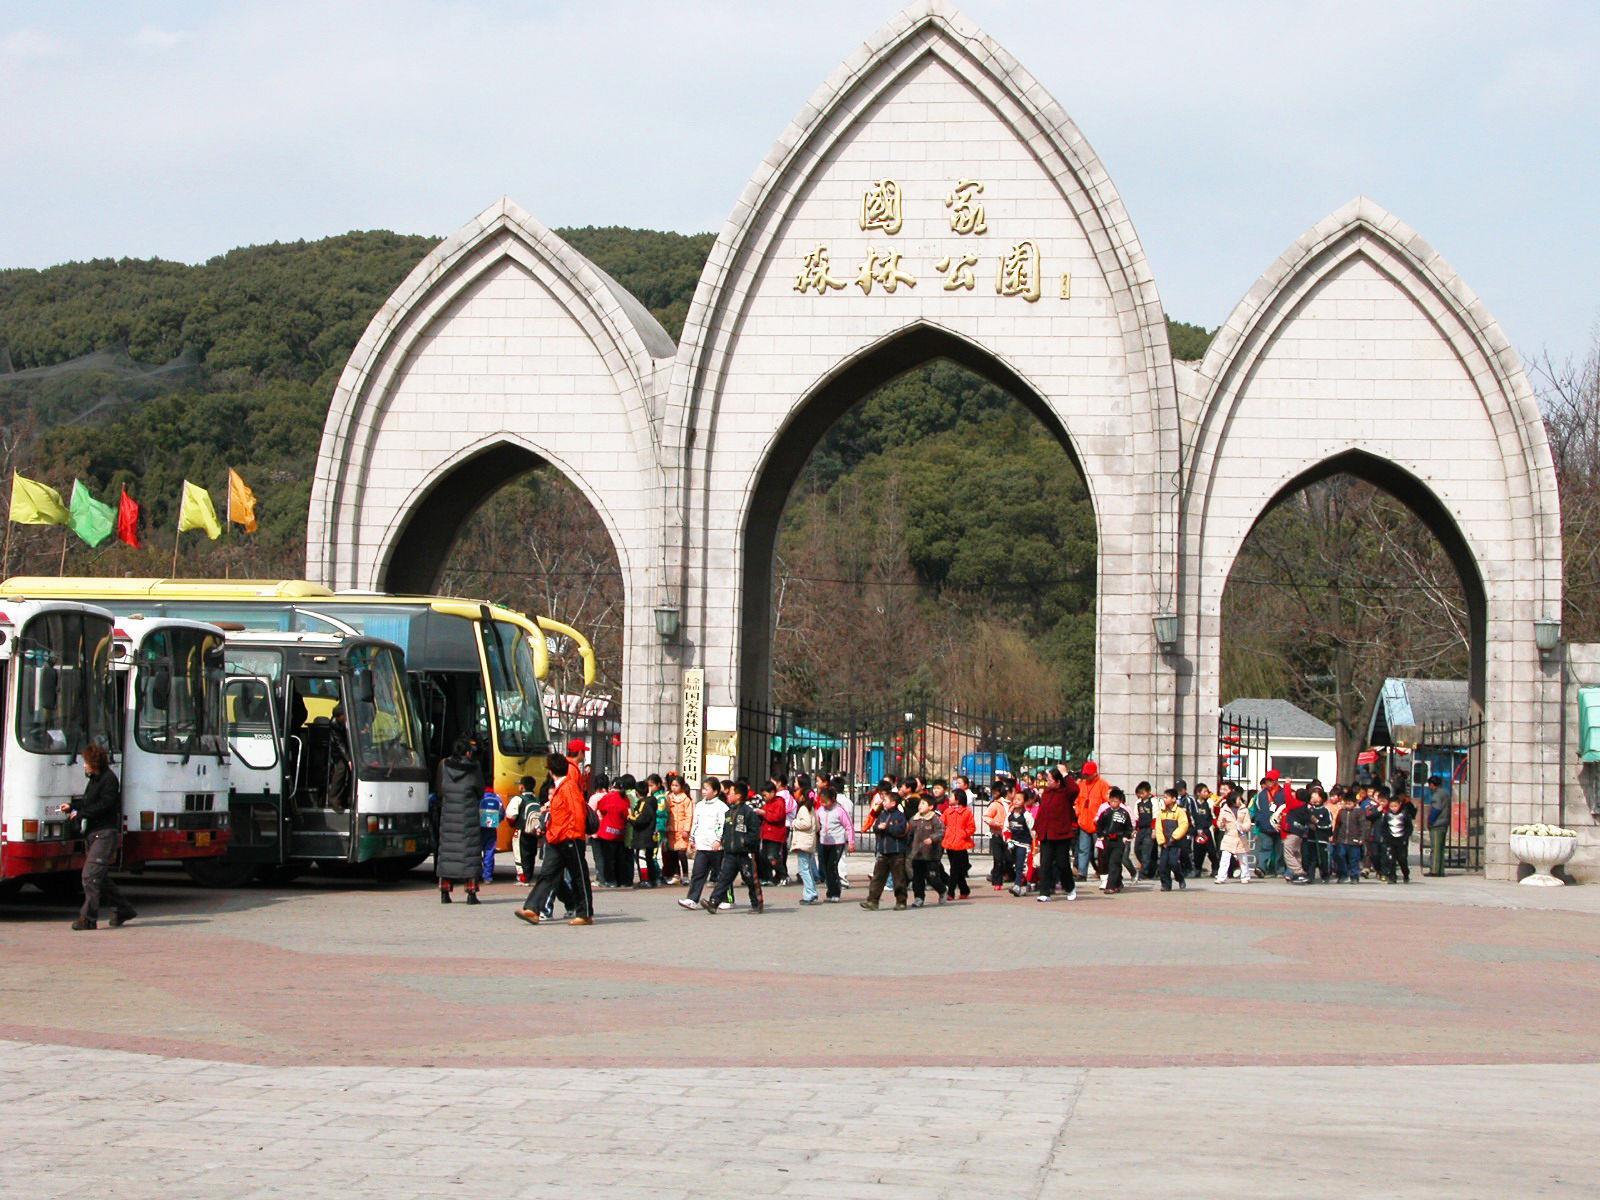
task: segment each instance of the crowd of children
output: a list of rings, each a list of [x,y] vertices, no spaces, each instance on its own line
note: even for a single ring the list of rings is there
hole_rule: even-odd
[[[1045,902],[1076,899],[1078,882],[1096,882],[1107,895],[1121,892],[1130,881],[1156,881],[1163,892],[1208,875],[1217,885],[1277,876],[1291,884],[1358,883],[1365,877],[1410,883],[1409,845],[1419,817],[1416,803],[1382,785],[1291,787],[1272,769],[1252,792],[1234,781],[1190,787],[1181,779],[1158,795],[1147,781],[1138,783],[1131,800],[1090,762],[974,787],[968,779],[885,778],[852,805],[843,778],[772,777],[755,787],[745,780],[705,779],[694,796],[679,774],[588,778],[577,765],[572,786],[587,796],[586,838],[593,858],[592,875],[580,852],[564,869],[563,895],[597,889],[685,887],[679,906],[714,913],[733,907],[735,886],[742,883],[752,912],[763,911],[766,887],[799,884],[802,905],[841,902],[848,855],[870,837],[875,859],[861,907],[874,911],[890,889],[897,909],[970,898],[972,858],[982,839],[989,858],[989,887]],[[516,830],[513,845],[518,880],[525,883],[537,868],[550,787],[538,792],[530,778],[502,815]],[[485,879],[492,870],[492,829],[502,814],[485,802]],[[568,746],[576,762],[582,742]]]

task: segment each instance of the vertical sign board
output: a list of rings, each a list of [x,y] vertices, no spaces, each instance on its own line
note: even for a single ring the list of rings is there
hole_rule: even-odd
[[[680,743],[680,769],[691,795],[697,791],[702,781],[704,746],[704,669],[686,669],[683,674],[681,745]]]

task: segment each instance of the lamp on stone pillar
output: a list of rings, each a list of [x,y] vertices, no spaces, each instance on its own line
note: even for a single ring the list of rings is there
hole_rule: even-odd
[[[1179,617],[1173,613],[1163,612],[1153,617],[1153,627],[1155,639],[1162,653],[1171,653],[1177,646],[1179,630]]]
[[[665,643],[677,642],[681,629],[681,615],[678,607],[662,606],[654,609],[655,624],[659,639]]]
[[[1548,618],[1541,618],[1534,621],[1535,642],[1540,654],[1547,657],[1555,652],[1559,644],[1562,625],[1558,619]]]

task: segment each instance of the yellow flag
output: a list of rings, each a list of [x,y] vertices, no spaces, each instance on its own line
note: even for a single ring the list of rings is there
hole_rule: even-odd
[[[43,484],[25,478],[14,472],[10,509],[10,520],[17,523],[40,525],[67,525],[70,521],[70,514],[57,491]]]
[[[204,531],[211,540],[219,539],[222,531],[208,491],[184,480],[178,527],[179,532],[198,529]]]
[[[230,522],[241,526],[246,533],[256,533],[258,526],[255,509],[256,496],[236,471],[230,468],[228,474],[228,515]]]

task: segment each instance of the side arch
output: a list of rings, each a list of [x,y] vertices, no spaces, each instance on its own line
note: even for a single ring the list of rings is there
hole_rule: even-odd
[[[1474,643],[1495,648],[1475,664],[1473,688],[1488,721],[1485,754],[1489,873],[1506,878],[1512,872],[1505,834],[1513,821],[1536,819],[1559,744],[1559,666],[1538,654],[1534,621],[1560,617],[1562,572],[1559,496],[1541,417],[1517,357],[1487,310],[1438,253],[1401,221],[1360,197],[1307,232],[1262,277],[1219,332],[1194,378],[1185,406],[1193,432],[1182,487],[1183,569],[1181,725],[1193,763],[1207,754],[1219,702],[1221,597],[1242,539],[1285,490],[1348,468],[1409,504],[1440,537],[1467,586],[1482,584],[1482,610]]]

